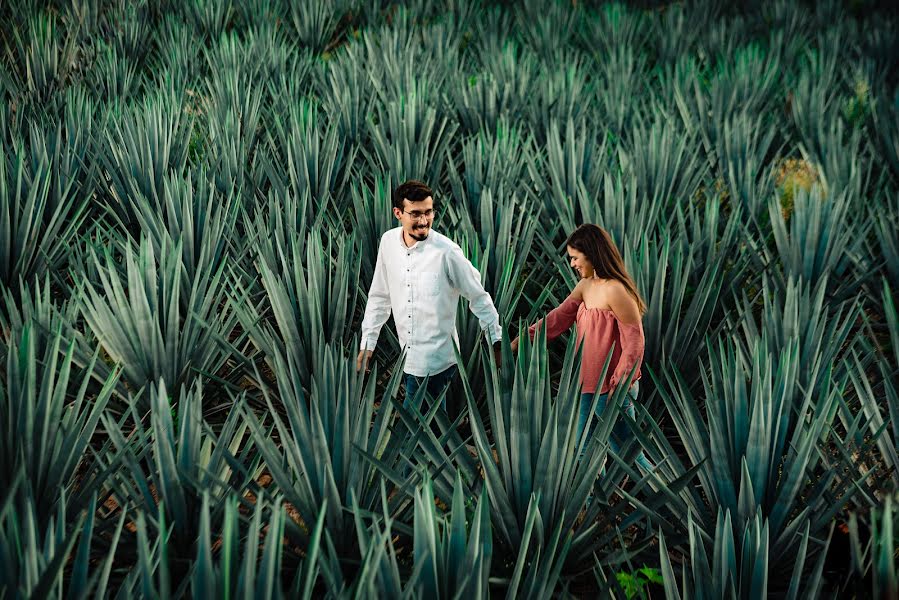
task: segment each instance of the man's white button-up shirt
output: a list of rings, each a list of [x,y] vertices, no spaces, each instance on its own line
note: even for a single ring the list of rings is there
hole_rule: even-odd
[[[477,317],[490,344],[500,340],[502,333],[497,312],[490,296],[483,288],[478,272],[453,241],[432,229],[426,239],[407,247],[403,239],[402,228],[398,227],[387,231],[380,240],[375,270],[361,327],[362,333],[361,350],[374,350],[382,327],[392,311],[400,344],[407,351],[404,372],[419,377],[436,374],[456,363],[453,343],[459,344],[455,323],[459,295],[469,300],[471,310]]]

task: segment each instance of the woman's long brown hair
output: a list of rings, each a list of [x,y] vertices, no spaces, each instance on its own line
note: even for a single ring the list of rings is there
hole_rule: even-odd
[[[618,248],[606,230],[594,224],[582,224],[566,239],[566,245],[583,253],[593,266],[595,275],[603,279],[614,279],[621,282],[637,303],[640,314],[644,314],[646,310],[646,305],[636,286],[634,281],[627,271]]]

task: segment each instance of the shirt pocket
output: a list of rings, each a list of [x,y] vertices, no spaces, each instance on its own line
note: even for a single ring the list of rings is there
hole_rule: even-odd
[[[421,272],[419,275],[419,289],[421,294],[426,297],[435,297],[439,295],[441,291],[441,283],[439,273],[435,272]]]

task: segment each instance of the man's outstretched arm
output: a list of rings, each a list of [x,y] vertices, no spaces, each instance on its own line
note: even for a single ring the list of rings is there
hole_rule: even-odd
[[[456,247],[446,254],[446,266],[449,279],[462,296],[468,300],[470,309],[478,318],[489,343],[495,346],[502,338],[502,329],[500,325],[498,313],[490,295],[481,284],[479,272],[463,254],[460,248]]]

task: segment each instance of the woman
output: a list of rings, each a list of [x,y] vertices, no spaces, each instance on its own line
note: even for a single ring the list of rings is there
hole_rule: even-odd
[[[572,293],[542,320],[529,327],[529,336],[532,340],[538,327],[545,323],[548,341],[554,339],[576,323],[577,344],[583,344],[580,378],[582,392],[579,411],[578,438],[583,433],[595,392],[600,394],[595,410],[597,415],[602,414],[609,396],[619,383],[628,379],[632,369],[636,366],[633,382],[622,403],[621,409],[633,420],[635,413],[634,403],[639,389],[640,369],[644,348],[644,335],[641,319],[646,307],[623,263],[620,253],[607,231],[593,224],[584,224],[577,228],[566,241],[570,262],[581,278]],[[619,448],[616,437],[623,442],[633,436],[630,429],[622,420],[615,423],[610,443],[612,450],[617,452]],[[651,470],[653,466],[641,451],[635,462],[646,470]],[[600,382],[603,366],[611,349],[612,354],[608,373]],[[517,351],[519,341],[516,337],[512,344],[513,351]]]

